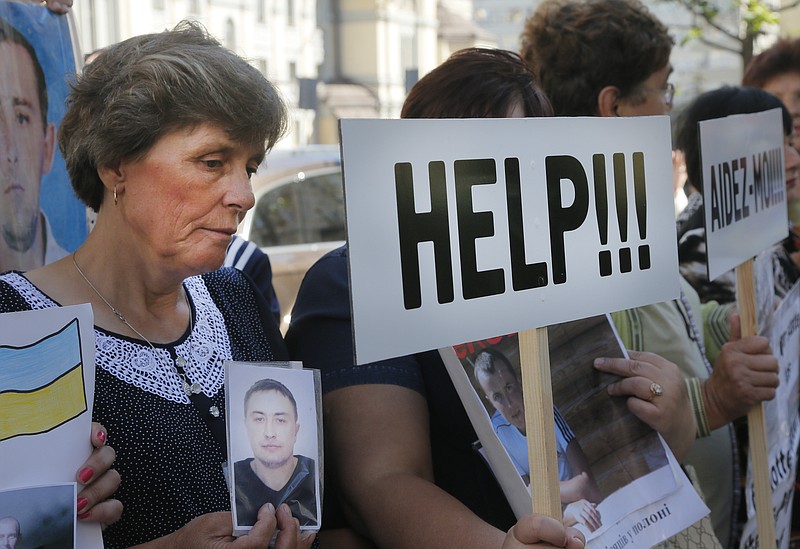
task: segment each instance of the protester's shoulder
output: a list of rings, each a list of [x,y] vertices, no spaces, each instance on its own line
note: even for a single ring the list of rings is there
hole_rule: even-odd
[[[245,458],[234,463],[234,468],[236,476],[240,476],[249,472],[252,471],[250,464],[253,460],[253,458]]]
[[[297,457],[300,468],[309,470],[309,471],[313,472],[315,467],[315,459],[304,455],[297,454],[296,457]]]
[[[0,284],[9,285],[11,281],[20,276],[20,273],[17,271],[6,271],[0,273]]]
[[[199,275],[205,282],[207,286],[222,287],[228,285],[232,287],[249,286],[246,279],[239,270],[231,267],[223,267],[215,271]]]
[[[249,264],[256,262],[260,263],[265,262],[269,263],[268,255],[255,243],[244,239],[235,234],[232,240],[228,247],[224,265],[227,267],[235,267],[242,270]]]
[[[308,270],[300,286],[292,315],[293,322],[301,319],[308,315],[312,316],[319,314],[338,316],[343,315],[349,317],[349,282],[347,270],[347,252],[344,246],[326,254],[316,261]]]
[[[348,257],[347,246],[344,245],[327,253],[321,257],[310,267],[305,276],[304,285],[326,280],[335,282],[346,285],[348,283],[347,272],[347,263]]]
[[[188,281],[200,279],[216,305],[222,310],[253,310],[257,291],[250,279],[240,271],[231,267],[223,267],[218,270],[193,277]]]
[[[24,277],[20,271],[8,271],[0,274],[0,313],[21,311],[32,309],[25,299],[23,293],[34,288]]]

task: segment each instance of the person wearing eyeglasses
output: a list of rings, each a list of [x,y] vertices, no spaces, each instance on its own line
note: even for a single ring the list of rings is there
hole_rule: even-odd
[[[680,299],[618,312],[612,315],[623,343],[630,349],[655,353],[678,365],[683,373],[697,427],[696,439],[684,461],[695,469],[709,508],[714,529],[723,547],[733,546],[735,539],[739,486],[735,435],[730,423],[759,403],[773,398],[779,381],[777,359],[772,355],[767,339],[756,336],[739,338],[738,318],[730,308],[712,304],[702,309],[697,293],[682,276]],[[670,56],[674,41],[667,28],[638,0],[544,0],[526,21],[521,37],[521,55],[534,72],[537,81],[550,99],[557,116],[633,116],[666,115],[673,106],[675,88],[669,80],[673,71]],[[706,354],[704,333],[730,334],[730,342],[715,341],[715,352]]]
[[[784,38],[779,40],[772,46],[751,59],[744,73],[742,81],[743,86],[760,88],[779,98],[788,110],[792,119],[791,145],[800,153],[800,139],[796,136],[800,135],[800,38]],[[790,226],[790,237],[784,243],[796,266],[800,270],[800,177],[787,177],[787,198]]]

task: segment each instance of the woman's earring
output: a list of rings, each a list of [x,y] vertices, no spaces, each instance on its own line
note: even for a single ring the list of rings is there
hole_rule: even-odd
[[[113,198],[115,206],[118,205],[118,202],[117,187],[115,183],[113,190]]]

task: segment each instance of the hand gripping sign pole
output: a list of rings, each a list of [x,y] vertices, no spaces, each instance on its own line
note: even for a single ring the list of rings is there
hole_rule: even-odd
[[[754,484],[756,516],[760,548],[772,548],[776,546],[775,524],[772,506],[772,498],[770,484],[764,404],[760,403],[748,412],[749,453]],[[755,282],[753,274],[753,258],[736,267],[737,293],[737,304],[740,316],[742,337],[758,334],[755,288]]]
[[[753,257],[787,236],[786,200],[783,149],[783,122],[780,108],[768,111],[703,121],[699,125],[704,195],[705,231],[707,250],[708,279],[713,280],[735,267],[737,283],[737,301],[743,337],[758,334],[755,288],[753,272]],[[748,412],[749,453],[753,478],[759,546],[763,549],[776,547],[774,515],[772,508],[764,408],[762,403]]]

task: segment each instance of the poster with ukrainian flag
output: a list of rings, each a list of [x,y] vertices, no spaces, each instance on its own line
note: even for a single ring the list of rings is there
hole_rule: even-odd
[[[44,335],[41,339],[22,346],[0,345],[0,407],[3,411],[0,421],[0,442],[16,436],[46,433],[76,418],[88,410],[83,373],[84,368],[79,335],[79,322],[76,317],[56,333]]]
[[[0,464],[0,490],[76,481],[76,472],[92,452],[90,440],[95,366],[93,315],[89,304],[0,314]],[[94,548],[103,546],[99,525],[79,522],[76,534],[78,547]]]

